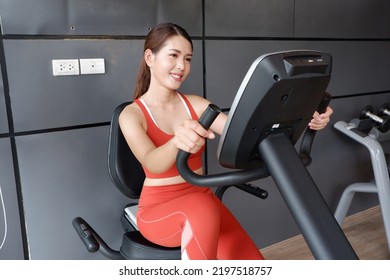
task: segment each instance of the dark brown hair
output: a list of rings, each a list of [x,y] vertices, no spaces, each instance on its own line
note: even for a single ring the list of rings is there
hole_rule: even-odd
[[[193,44],[191,39],[187,32],[181,27],[175,24],[171,23],[161,23],[152,28],[149,32],[146,38],[144,46],[144,52],[149,48],[154,54],[158,52],[168,39],[173,36],[181,36],[188,40],[193,48]],[[136,82],[136,86],[134,92],[134,100],[140,97],[148,90],[150,83],[150,70],[144,59],[143,59],[140,65]]]

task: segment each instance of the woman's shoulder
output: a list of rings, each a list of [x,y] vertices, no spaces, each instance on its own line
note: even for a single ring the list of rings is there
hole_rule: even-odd
[[[141,111],[140,107],[134,102],[125,107],[122,111],[119,116],[119,123],[122,124],[126,123],[128,125],[132,123],[133,124],[139,123],[144,124],[145,120],[143,116],[142,109]]]
[[[131,103],[124,107],[120,115],[120,116],[135,115],[135,116],[140,114],[141,112],[141,110],[139,106],[134,102]]]
[[[199,95],[193,94],[185,94],[184,96],[186,97],[191,104],[195,111],[199,114],[203,113],[203,112],[211,102],[208,100]]]

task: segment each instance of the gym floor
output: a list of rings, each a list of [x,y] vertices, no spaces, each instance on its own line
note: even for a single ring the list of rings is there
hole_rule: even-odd
[[[381,213],[379,206],[374,207],[347,217],[344,221],[342,228],[360,260],[390,260],[390,253],[384,228]],[[266,259],[273,260],[309,260],[314,259],[306,243],[301,235],[299,235],[289,239],[262,249],[261,251]]]

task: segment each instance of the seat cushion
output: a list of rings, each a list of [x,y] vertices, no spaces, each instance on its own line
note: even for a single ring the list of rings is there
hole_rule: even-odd
[[[134,203],[129,203],[131,204],[126,205],[120,219],[122,226],[125,232],[130,231],[138,230],[136,218],[136,214],[138,209],[138,204]]]
[[[127,259],[138,260],[177,260],[181,259],[181,248],[179,247],[172,248],[164,247],[155,244],[149,241],[138,231],[128,231],[123,236],[123,241],[120,250],[123,257]]]

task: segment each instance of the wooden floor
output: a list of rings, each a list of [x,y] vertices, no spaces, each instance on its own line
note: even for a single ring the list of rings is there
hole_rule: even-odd
[[[359,258],[362,260],[390,260],[390,255],[389,248],[386,237],[381,214],[379,206],[377,206],[350,216],[345,219],[343,223],[342,228],[345,234]],[[302,236],[300,235],[262,249],[261,251],[265,258],[269,260],[312,260],[314,258]]]

